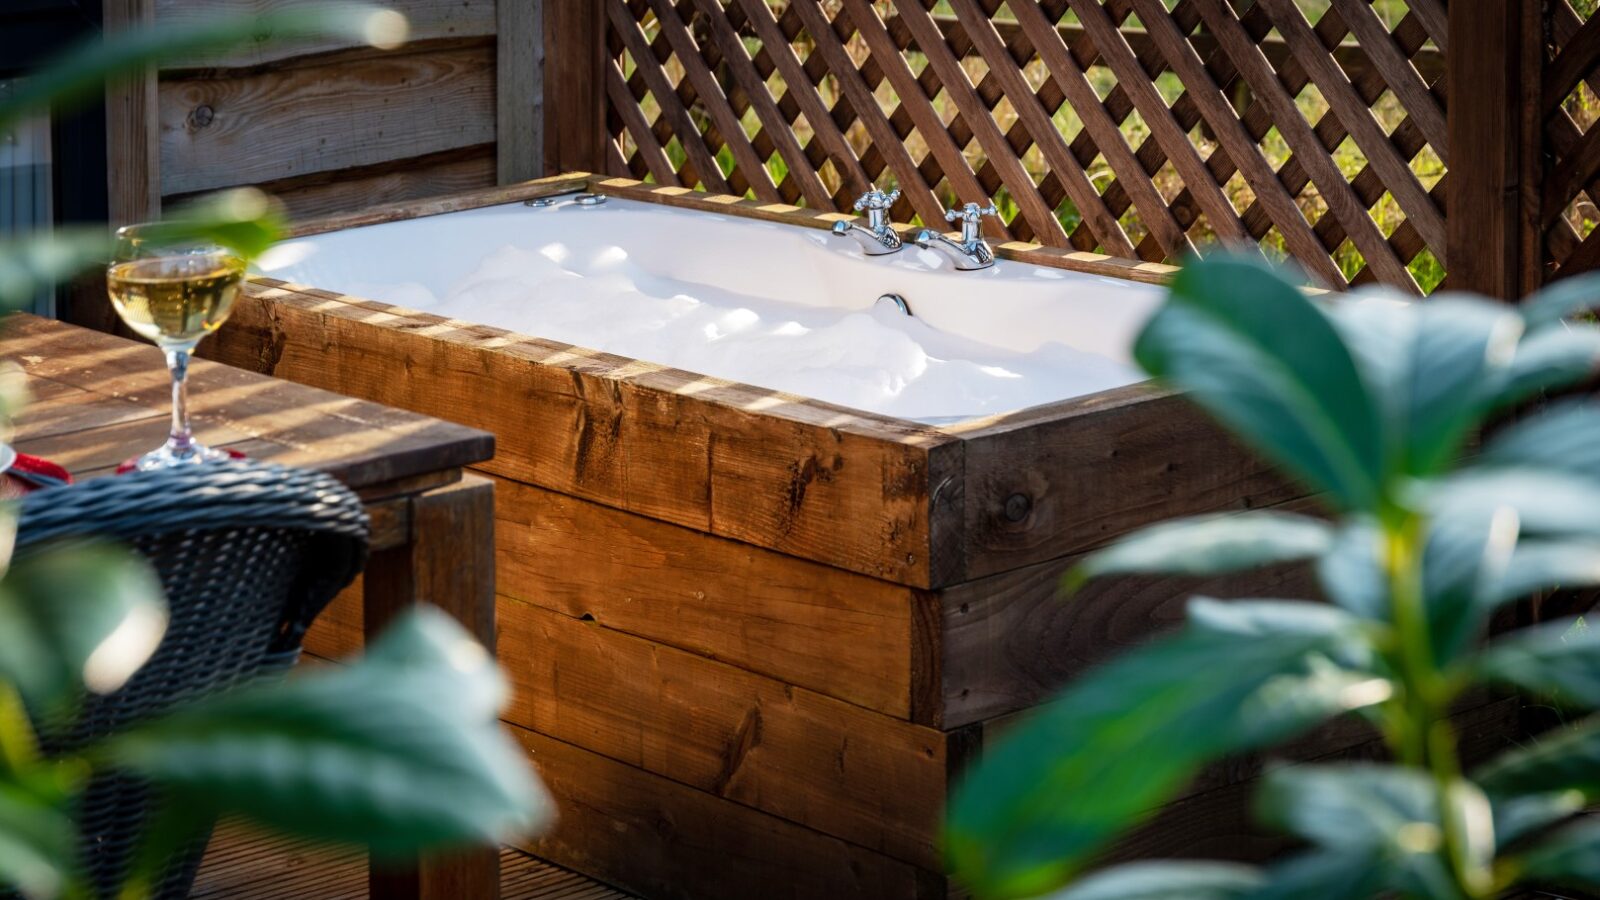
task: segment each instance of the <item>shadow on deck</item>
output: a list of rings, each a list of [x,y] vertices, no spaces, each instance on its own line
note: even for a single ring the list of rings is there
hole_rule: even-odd
[[[190,900],[365,900],[367,896],[367,861],[364,853],[338,852],[310,846],[296,839],[264,835],[232,822],[218,826],[197,877]],[[500,858],[502,900],[632,900],[632,896],[512,848],[502,848]]]

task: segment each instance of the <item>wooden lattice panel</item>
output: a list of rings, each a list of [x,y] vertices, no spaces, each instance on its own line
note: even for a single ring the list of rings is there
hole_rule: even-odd
[[[1555,0],[1547,5],[1546,50],[1539,112],[1544,121],[1545,163],[1539,207],[1544,218],[1546,273],[1550,278],[1600,268],[1600,233],[1595,233],[1600,217],[1600,126],[1600,17],[1578,12],[1568,0]],[[1592,4],[1582,5],[1592,11]]]
[[[1254,242],[1294,258],[1319,281],[1335,287],[1376,280],[1419,291],[1433,289],[1443,277],[1446,143],[1444,101],[1445,8],[1442,0],[751,0],[602,0],[608,19],[606,164],[613,174],[796,205],[844,210],[870,183],[903,190],[894,219],[937,223],[948,204],[995,197],[1004,215],[990,235],[1150,261],[1172,261],[1213,241]]]

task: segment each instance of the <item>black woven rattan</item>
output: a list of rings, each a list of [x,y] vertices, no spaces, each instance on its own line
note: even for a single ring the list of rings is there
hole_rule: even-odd
[[[303,635],[317,614],[365,565],[369,525],[362,503],[352,492],[328,475],[267,464],[236,461],[106,478],[34,492],[23,501],[18,536],[19,557],[62,540],[102,538],[136,547],[156,567],[167,595],[170,620],[165,637],[150,661],[116,693],[88,699],[73,723],[56,729],[45,723],[44,743],[51,752],[68,751],[195,697],[288,669],[297,660]],[[97,778],[84,794],[79,811],[86,869],[103,896],[115,896],[152,803],[147,788],[133,779],[111,775]],[[203,839],[172,863],[157,895],[165,899],[186,897],[204,847]]]

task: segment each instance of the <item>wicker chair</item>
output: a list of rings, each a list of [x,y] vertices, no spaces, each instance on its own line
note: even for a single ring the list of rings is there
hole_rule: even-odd
[[[35,492],[23,500],[17,541],[19,557],[61,540],[100,538],[132,545],[152,562],[167,594],[170,620],[166,635],[150,661],[114,694],[87,699],[76,720],[43,739],[51,752],[70,750],[192,698],[287,670],[297,660],[304,633],[325,605],[363,569],[367,553],[368,521],[359,498],[327,475],[266,464],[239,461],[104,478]],[[152,803],[145,785],[124,776],[97,777],[82,798],[78,821],[84,837],[84,865],[102,896],[115,896]],[[160,898],[186,897],[204,849],[204,838],[173,861],[157,893]]]

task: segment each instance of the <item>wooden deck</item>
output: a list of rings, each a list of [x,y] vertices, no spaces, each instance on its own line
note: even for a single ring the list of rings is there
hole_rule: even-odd
[[[364,900],[368,897],[365,853],[337,852],[311,846],[296,839],[263,835],[235,823],[219,825],[200,870],[191,896],[192,900]],[[500,862],[502,900],[634,900],[632,896],[512,848],[502,848]]]

